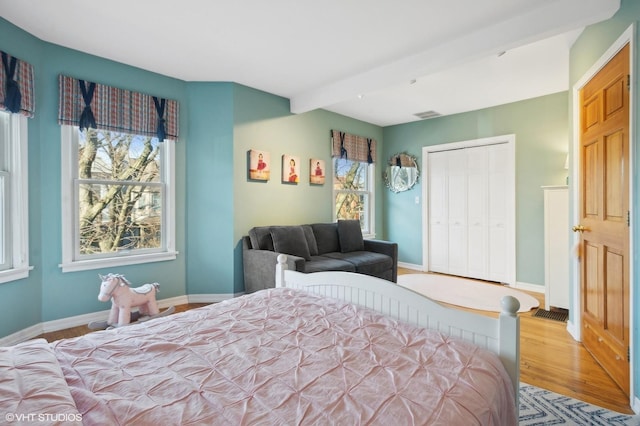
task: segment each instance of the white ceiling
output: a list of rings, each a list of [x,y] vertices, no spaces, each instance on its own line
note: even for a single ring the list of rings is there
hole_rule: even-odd
[[[0,16],[43,40],[187,81],[231,81],[291,99],[291,112],[300,113],[320,108],[383,126],[419,120],[414,114],[432,110],[447,115],[568,90],[568,55],[570,46],[585,26],[610,18],[619,9],[619,0],[204,0],[0,0]]]

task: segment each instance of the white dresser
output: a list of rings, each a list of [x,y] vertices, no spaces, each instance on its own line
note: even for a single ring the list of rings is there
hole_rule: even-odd
[[[552,307],[569,309],[569,259],[570,255],[569,240],[569,195],[567,186],[542,186],[544,194],[544,231],[545,253],[545,309],[548,310]]]

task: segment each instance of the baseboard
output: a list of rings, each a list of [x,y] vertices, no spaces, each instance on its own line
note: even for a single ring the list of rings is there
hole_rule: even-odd
[[[515,286],[511,287],[514,288],[527,291],[539,293],[545,293],[545,288],[543,285],[539,285],[521,282],[516,282]]]
[[[94,312],[55,320],[47,321],[41,324],[42,332],[45,333],[56,331],[88,324],[89,322],[102,320],[106,320],[109,314],[109,310]]]
[[[640,399],[639,399],[636,397],[634,397],[632,402],[632,406],[631,407],[635,414],[636,412],[636,414],[640,413]]]
[[[218,303],[230,299],[241,296],[245,293],[240,291],[239,293],[227,294],[192,294],[188,295],[188,303]]]
[[[567,323],[567,329],[568,333],[572,336],[573,339],[579,342],[581,341],[580,339],[580,335],[579,330],[576,326],[576,325],[573,321],[569,320]]]
[[[30,339],[43,333],[42,323],[40,323],[32,326],[9,335],[2,338],[0,338],[0,347],[11,346]]]
[[[88,324],[90,322],[104,320],[109,316],[109,309],[106,310],[85,314],[49,321],[42,323],[43,333],[51,332]],[[165,299],[159,299],[157,302],[159,308],[164,309],[171,306],[186,304],[188,303],[188,299],[186,295]]]
[[[88,324],[90,322],[104,320],[108,317],[109,310],[107,310],[84,314],[74,316],[40,323],[19,331],[7,336],[0,338],[0,346],[10,346],[33,338],[44,333],[56,331]],[[215,303],[241,295],[241,293],[236,294],[212,294],[186,295],[163,299],[157,301],[159,309],[164,309],[172,306],[183,305],[189,303]]]
[[[423,266],[421,265],[413,264],[402,262],[398,262],[398,267],[406,268],[407,269],[414,270],[422,272],[423,270]]]

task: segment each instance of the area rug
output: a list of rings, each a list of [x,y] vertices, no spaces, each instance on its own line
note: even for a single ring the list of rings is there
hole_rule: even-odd
[[[615,425],[625,426],[629,425],[640,426],[640,416],[623,414],[612,411],[575,399],[527,384],[521,383],[520,392],[519,426],[565,425],[600,425],[604,426]]]
[[[490,283],[446,275],[434,274],[404,274],[398,276],[398,284],[431,298],[449,304],[479,310],[501,312],[500,301],[506,294],[518,299],[520,303],[520,308],[518,312],[526,312],[539,306],[538,300],[527,294],[504,285]]]

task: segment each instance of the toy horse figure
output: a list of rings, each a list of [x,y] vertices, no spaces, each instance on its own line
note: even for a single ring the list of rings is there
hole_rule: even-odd
[[[156,294],[159,290],[159,283],[145,284],[136,288],[131,288],[131,284],[123,275],[117,274],[109,274],[105,276],[99,275],[102,281],[98,298],[101,301],[105,302],[111,299],[112,305],[107,322],[107,326],[116,326],[118,327],[130,324],[131,318],[131,307],[138,307],[140,315],[147,316],[155,316],[159,314],[159,310],[156,301]]]

